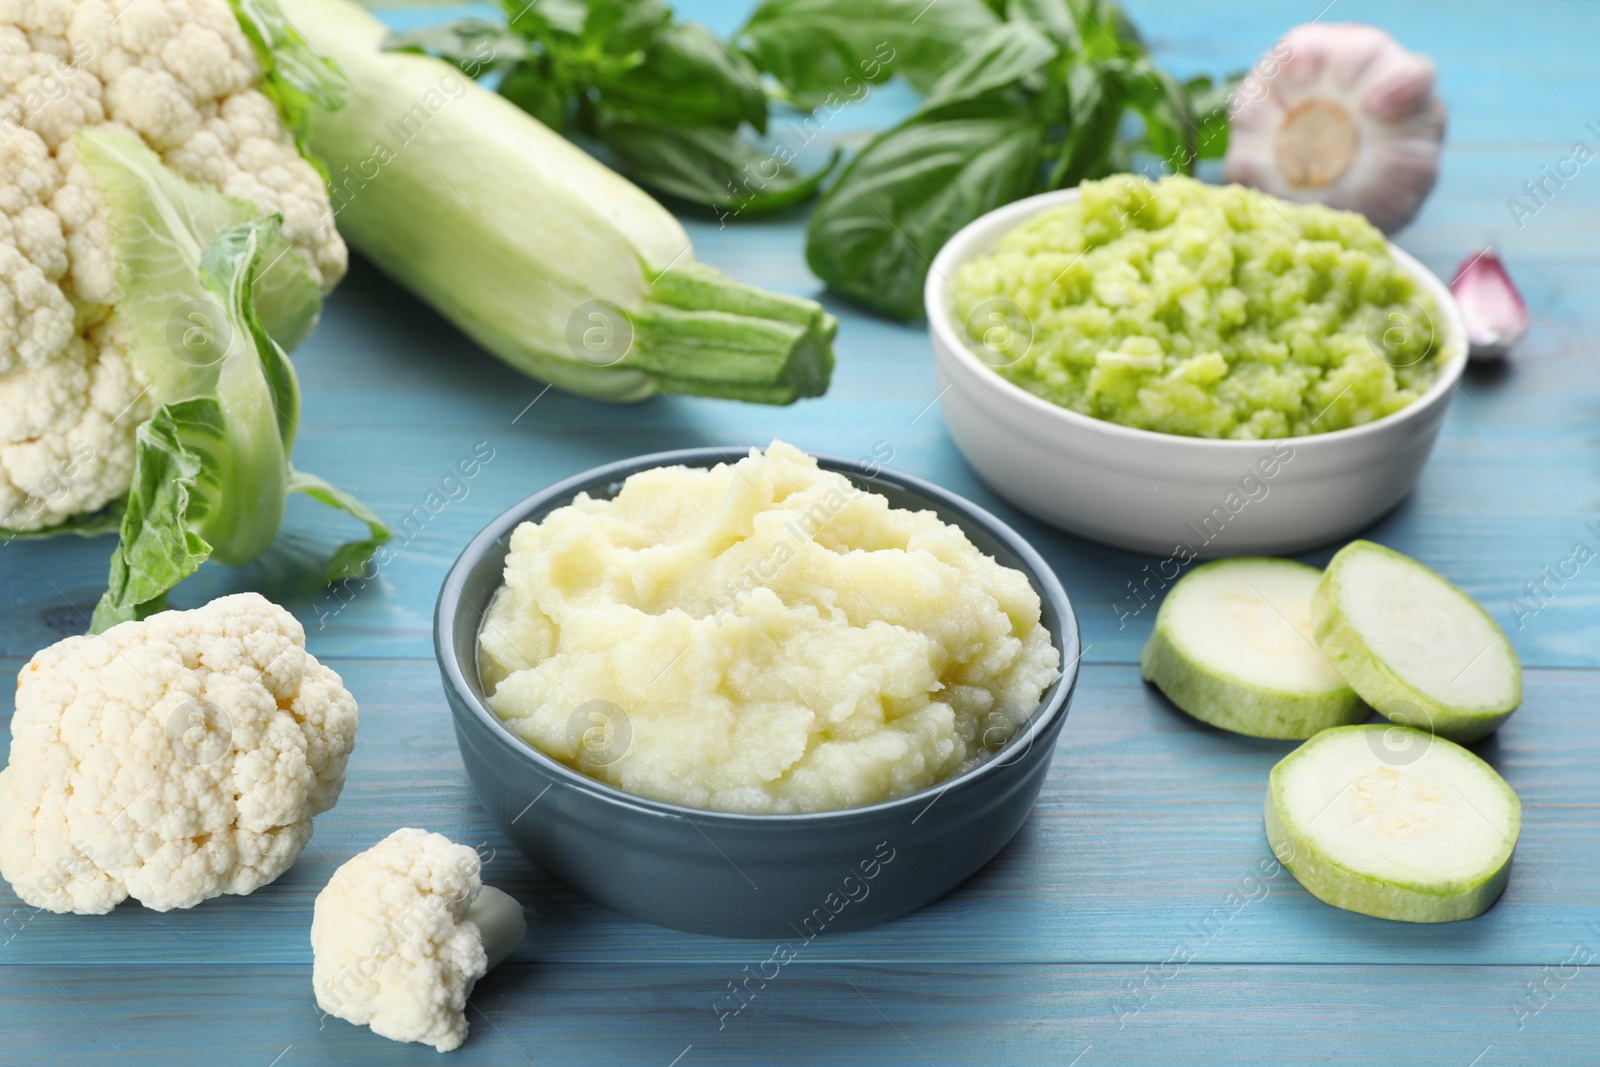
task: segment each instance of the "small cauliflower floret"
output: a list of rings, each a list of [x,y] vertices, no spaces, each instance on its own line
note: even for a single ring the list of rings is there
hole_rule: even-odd
[[[525,937],[526,925],[520,905],[505,893],[481,884],[479,856],[472,849],[425,830],[404,827],[341,866],[316,899],[311,934],[314,988],[320,1009],[392,1040],[428,1043],[442,1053],[460,1047],[469,1030],[463,1009],[476,981],[510,955]]]
[[[119,294],[113,225],[74,136],[94,128],[139,139],[179,175],[283,216],[282,236],[297,250],[325,291],[345,273],[347,258],[320,174],[302,155],[273,103],[260,89],[264,73],[227,0],[32,0],[0,6],[0,529],[35,532],[96,511],[129,491],[137,427],[168,401],[130,365],[124,373],[96,375],[94,397],[84,366],[124,361],[127,352],[116,328]]]
[[[27,904],[55,912],[106,913],[128,896],[157,911],[191,907],[219,894],[249,894],[289,869],[312,834],[312,817],[331,808],[338,799],[357,728],[357,705],[336,674],[305,652],[303,627],[287,612],[254,592],[222,597],[197,610],[167,612],[115,626],[102,635],[70,637],[36,654],[19,676],[8,766],[0,773],[0,872]]]

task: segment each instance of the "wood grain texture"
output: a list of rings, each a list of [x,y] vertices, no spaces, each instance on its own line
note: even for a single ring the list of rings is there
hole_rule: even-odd
[[[468,1043],[444,1059],[430,1047],[394,1044],[319,1012],[299,968],[261,965],[246,973],[220,966],[0,967],[0,1026],[13,1047],[29,1050],[72,1047],[75,1067],[159,1064],[175,1067],[439,1066],[679,1067],[797,1062],[862,1067],[1021,1064],[1279,1065],[1320,1063],[1429,1065],[1591,1063],[1600,1031],[1600,983],[1584,970],[1563,982],[1544,969],[1512,966],[1444,967],[1252,966],[1198,963],[1170,967],[1007,964],[933,967],[828,963],[797,957],[764,986],[752,979],[741,1011],[727,988],[766,959],[763,953],[739,965],[696,963],[502,965],[480,984],[469,1007]]]
[[[1397,924],[1324,907],[1275,866],[1261,828],[1267,773],[1293,744],[1240,738],[1190,720],[1140,680],[1130,665],[1086,667],[1035,815],[1008,849],[955,893],[901,920],[861,932],[819,939],[806,950],[808,959],[900,963],[1123,963],[1164,960],[1176,945],[1205,935],[1205,962],[1541,965],[1558,962],[1600,914],[1600,878],[1592,843],[1600,837],[1600,738],[1590,725],[1600,672],[1573,669],[1530,672],[1525,705],[1493,739],[1473,747],[1505,776],[1524,802],[1524,827],[1509,888],[1498,906],[1471,924]],[[219,898],[189,912],[160,915],[126,904],[107,918],[33,913],[0,882],[0,917],[9,916],[9,935],[0,935],[0,964],[150,964],[226,960],[308,965],[310,903],[338,865],[401,825],[418,825],[483,850],[486,878],[538,911],[517,960],[569,964],[746,961],[759,944],[669,931],[625,919],[548,881],[508,845],[479,806],[466,780],[433,661],[334,661],[364,710],[359,742],[340,804],[316,821],[312,843],[289,873],[247,898]]]
[[[1600,163],[1591,164],[1519,228],[1505,202],[1580,139],[1600,145],[1600,70],[1591,59],[1600,7],[1571,1],[1339,0],[1326,19],[1378,22],[1438,61],[1452,135],[1438,189],[1398,242],[1445,276],[1476,245],[1495,243],[1532,307],[1535,327],[1509,367],[1467,374],[1417,492],[1366,534],[1428,562],[1479,598],[1507,628],[1529,670],[1524,708],[1479,750],[1522,795],[1526,821],[1507,895],[1480,920],[1434,927],[1382,922],[1324,907],[1271,865],[1259,814],[1268,769],[1290,746],[1231,737],[1188,720],[1140,682],[1133,664],[1153,617],[1127,590],[1151,560],[1048,530],[999,503],[959,457],[940,422],[924,327],[879,321],[822,293],[801,257],[803,213],[727,225],[688,219],[698,257],[747,282],[822,298],[841,318],[836,381],[826,398],[779,410],[674,397],[613,409],[551,391],[499,365],[360,260],[297,359],[306,399],[296,463],[354,491],[401,530],[400,554],[375,583],[344,599],[319,587],[316,563],[350,529],[343,520],[297,502],[272,553],[243,571],[206,567],[174,600],[188,607],[232,589],[259,588],[305,621],[312,650],[341,672],[363,708],[360,740],[344,796],[293,870],[261,892],[163,916],[128,905],[103,918],[37,914],[0,885],[0,1064],[436,1064],[433,1050],[395,1045],[315,1012],[308,979],[310,902],[337,865],[400,825],[421,825],[493,852],[485,876],[533,908],[529,940],[473,997],[473,1038],[450,1064],[885,1063],[1453,1063],[1591,1063],[1600,1029],[1600,978],[1572,961],[1600,951],[1600,564],[1583,569],[1518,626],[1512,604],[1581,538],[1600,546],[1596,374]],[[431,654],[431,615],[438,584],[463,544],[496,513],[554,480],[613,459],[706,443],[764,444],[775,436],[818,451],[862,456],[886,441],[897,466],[967,495],[1011,521],[1049,558],[1076,604],[1087,650],[1084,676],[1035,817],[997,861],[941,902],[881,928],[818,940],[721,1030],[714,1002],[773,946],[680,934],[625,920],[555,885],[504,844],[465,782]],[[103,585],[110,542],[71,540],[0,547],[0,672],[14,672],[37,648],[82,629]],[[1323,6],[1135,0],[1127,4],[1163,62],[1179,74],[1244,68],[1281,32]],[[836,120],[834,136],[879,127],[909,106],[909,93],[888,85]],[[724,34],[736,28],[748,4],[702,0],[680,6]],[[441,482],[480,440],[495,456],[462,490]],[[1165,965],[1181,947],[1193,963]]]

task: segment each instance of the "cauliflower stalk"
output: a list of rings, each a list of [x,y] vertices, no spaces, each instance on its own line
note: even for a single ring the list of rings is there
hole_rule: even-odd
[[[0,7],[0,149],[6,179],[0,187],[0,539],[121,529],[122,541],[112,565],[112,588],[96,613],[96,630],[160,610],[165,592],[209,555],[225,563],[244,563],[270,543],[282,518],[284,494],[302,490],[369,523],[372,537],[340,551],[330,573],[345,574],[387,536],[387,529],[355,501],[288,466],[299,411],[297,385],[283,351],[302,340],[316,320],[322,295],[344,275],[348,253],[334,226],[324,179],[299,146],[308,109],[338,107],[337,75],[264,0],[31,0]]]
[[[525,937],[526,925],[520,905],[505,893],[481,883],[479,858],[474,850],[422,829],[403,828],[341,866],[316,899],[311,934],[314,988],[320,1009],[391,1039],[431,1044],[441,1053],[459,1047],[468,1035],[465,1005],[476,981],[510,955]]]
[[[312,835],[312,817],[331,808],[338,799],[357,730],[358,708],[336,673],[305,652],[303,628],[288,612],[253,592],[224,597],[196,610],[166,612],[92,636],[70,637],[36,654],[19,675],[8,765],[0,774],[0,872],[27,904],[55,912],[106,913],[128,896],[157,911],[189,907],[220,894],[248,894],[287,871]]]

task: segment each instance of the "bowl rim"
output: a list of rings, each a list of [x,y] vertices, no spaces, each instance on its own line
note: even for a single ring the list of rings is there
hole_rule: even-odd
[[[1015,384],[979,359],[955,328],[948,293],[951,278],[959,267],[978,253],[976,247],[1048,209],[1080,199],[1081,186],[1037,194],[996,208],[969,222],[948,239],[932,261],[924,286],[924,303],[936,356],[944,354],[967,366],[1005,402],[1019,403],[1047,418],[1058,418],[1071,427],[1088,429],[1129,442],[1169,442],[1174,447],[1190,447],[1218,452],[1250,453],[1284,441],[1297,448],[1329,448],[1360,437],[1385,432],[1431,409],[1456,386],[1468,360],[1465,322],[1450,290],[1439,278],[1408,253],[1386,239],[1389,254],[1437,301],[1447,353],[1430,388],[1406,407],[1368,423],[1317,434],[1255,439],[1207,438],[1137,428],[1077,413],[1044,399]]]
[[[805,450],[826,469],[892,480],[902,487],[960,513],[1007,546],[1031,573],[1027,577],[1042,600],[1052,603],[1060,620],[1060,633],[1053,635],[1062,659],[1060,677],[1045,691],[1024,727],[990,758],[962,773],[900,797],[871,804],[816,812],[746,813],[689,807],[628,792],[567,766],[515,734],[473,693],[453,643],[462,613],[464,582],[485,556],[533,512],[558,499],[655,467],[679,465],[711,466],[747,457],[755,446],[707,446],[646,454],[598,466],[561,480],[517,502],[485,526],[462,550],[446,575],[435,606],[434,639],[436,656],[446,683],[457,699],[449,702],[453,718],[465,708],[518,758],[589,797],[648,816],[718,822],[745,827],[778,821],[787,824],[868,821],[925,803],[927,807],[947,792],[970,789],[992,773],[1017,763],[1065,717],[1078,680],[1083,649],[1074,607],[1052,568],[1022,536],[987,510],[928,481],[876,463]]]

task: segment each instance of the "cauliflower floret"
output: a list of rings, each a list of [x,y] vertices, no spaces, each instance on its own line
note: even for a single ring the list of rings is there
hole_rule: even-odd
[[[31,0],[0,4],[0,265],[0,529],[39,530],[100,508],[128,491],[137,428],[165,398],[152,396],[136,372],[84,371],[100,363],[125,361],[125,348],[116,343],[117,268],[101,200],[72,138],[81,128],[102,127],[144,140],[177,174],[284,215],[282,236],[303,255],[326,291],[342,277],[348,262],[321,176],[300,154],[271,101],[256,88],[263,74],[227,0]]]
[[[357,729],[357,706],[337,675],[305,652],[303,627],[287,612],[254,592],[222,597],[197,610],[163,612],[143,621],[123,623],[98,636],[73,636],[37,653],[19,676],[8,766],[0,773],[0,872],[27,904],[55,912],[106,913],[129,895],[154,911],[188,908],[219,894],[248,894],[287,871],[311,836],[312,817],[334,806]]]
[[[476,981],[510,954],[527,933],[520,906],[503,892],[481,884],[479,858],[474,850],[422,829],[404,828],[342,865],[316,899],[311,934],[314,988],[320,1009],[394,1040],[422,1042],[444,1052],[461,1046],[469,1030],[463,1009]]]

